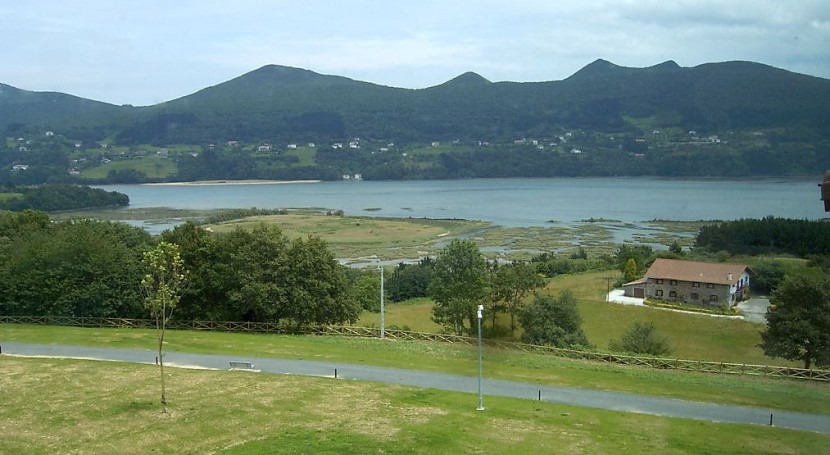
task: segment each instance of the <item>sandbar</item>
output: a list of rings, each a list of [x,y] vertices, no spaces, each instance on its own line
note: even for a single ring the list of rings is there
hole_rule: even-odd
[[[318,183],[322,180],[205,180],[203,181],[173,182],[155,183],[148,183],[144,185],[153,186],[207,186],[230,185],[265,185],[288,184],[297,184]]]

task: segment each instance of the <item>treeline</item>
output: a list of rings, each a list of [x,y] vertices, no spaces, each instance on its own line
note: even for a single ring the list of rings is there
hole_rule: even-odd
[[[654,138],[642,132],[625,132],[615,136],[583,130],[576,133],[565,143],[558,143],[558,139],[542,141],[543,149],[529,144],[515,145],[512,141],[482,145],[472,140],[434,150],[418,148],[416,144],[404,145],[380,152],[386,143],[376,141],[359,149],[342,148],[334,149],[327,145],[320,146],[308,161],[289,153],[260,153],[253,149],[228,149],[205,147],[201,153],[172,154],[169,159],[176,161],[176,172],[162,179],[152,178],[138,168],[112,169],[103,177],[93,181],[98,184],[141,183],[164,180],[177,181],[258,179],[285,180],[339,180],[344,175],[362,174],[365,180],[418,180],[479,178],[627,176],[696,177],[729,177],[803,175],[830,168],[830,140],[801,138],[794,132],[787,136],[768,133],[762,142],[753,142],[749,134],[743,133],[740,139],[727,143],[675,142]],[[30,151],[9,150],[0,143],[0,185],[26,186],[47,183],[69,183],[94,182],[66,172],[74,165],[70,157],[78,153],[63,139],[52,142],[37,141],[29,145]],[[28,168],[14,170],[23,162]],[[91,164],[93,156],[88,156],[86,162]]]
[[[189,276],[174,317],[185,319],[280,322],[289,325],[330,324],[356,321],[362,305],[354,295],[345,267],[339,265],[322,240],[315,238],[288,240],[277,228],[261,226],[251,231],[237,230],[224,234],[211,233],[191,223],[184,224],[156,239],[141,229],[124,224],[89,220],[52,222],[45,213],[28,210],[18,213],[0,212],[0,313],[11,315],[35,315],[146,318],[140,284],[144,271],[142,256],[160,240],[178,244]]]
[[[695,246],[713,251],[726,251],[733,255],[790,254],[802,257],[830,255],[830,222],[818,220],[802,220],[771,217],[760,219],[745,219],[721,222],[701,227],[695,241]]]
[[[14,187],[6,190],[15,194],[13,197],[0,201],[0,210],[19,211],[30,209],[49,212],[104,207],[121,207],[129,205],[129,198],[126,194],[83,186],[64,184],[48,184],[29,187]]]

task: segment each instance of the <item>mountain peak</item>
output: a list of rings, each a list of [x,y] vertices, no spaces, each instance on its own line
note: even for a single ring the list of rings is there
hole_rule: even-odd
[[[598,59],[587,65],[572,75],[568,79],[574,78],[595,77],[606,76],[613,73],[622,68],[621,67],[603,59]]]
[[[239,78],[253,79],[263,81],[267,81],[272,83],[277,82],[288,84],[293,84],[306,82],[326,77],[322,75],[309,70],[285,66],[269,64],[241,76]]]
[[[484,85],[492,83],[489,80],[474,72],[466,72],[452,79],[444,84],[461,85]]]
[[[647,69],[650,69],[656,71],[673,71],[681,68],[674,60],[669,60],[662,63],[653,66]]]
[[[475,72],[466,72],[444,83],[431,87],[431,89],[440,89],[452,87],[452,88],[475,87],[479,87],[491,84],[493,83]]]

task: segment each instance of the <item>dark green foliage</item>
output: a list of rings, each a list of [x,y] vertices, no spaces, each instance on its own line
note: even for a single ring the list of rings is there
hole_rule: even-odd
[[[16,232],[12,229],[6,230],[5,241],[0,241],[0,311],[5,314],[104,317],[140,317],[144,314],[139,288],[142,276],[141,255],[151,244],[151,238],[145,231],[124,224],[92,221],[67,221],[43,225],[32,212],[23,212],[13,224],[26,228]]]
[[[68,139],[92,142],[114,137],[119,145],[158,144],[200,144],[205,151],[197,156],[180,156],[178,180],[223,179],[338,179],[343,173],[363,173],[365,179],[434,179],[484,177],[535,177],[629,175],[692,176],[799,175],[830,167],[830,81],[747,62],[729,62],[682,68],[670,61],[650,68],[623,68],[599,59],[565,80],[539,83],[492,83],[471,72],[438,86],[420,90],[397,89],[294,68],[270,65],[179,99],[149,107],[115,106],[56,93],[35,93],[4,86],[0,107],[0,128],[10,137],[41,137],[46,124]],[[355,137],[370,138],[378,143],[419,144],[457,139],[467,146],[433,156],[404,158],[398,151],[372,156],[372,150],[332,150],[322,147],[314,165],[298,166],[294,156],[253,156],[244,149],[228,153],[207,146],[235,139],[248,144],[313,142],[326,145]],[[25,152],[13,147],[0,147],[0,182],[20,185],[76,181],[67,172],[74,147],[56,142],[34,144]],[[134,182],[146,177],[134,172],[116,171],[107,177],[107,182]],[[523,137],[556,142],[556,147],[511,146],[514,139]],[[25,172],[12,172],[11,165],[24,162],[32,166]],[[567,132],[576,134],[565,145],[555,139]],[[685,131],[678,137],[667,137],[660,130]],[[728,141],[703,143],[716,134]],[[701,137],[686,137],[688,129],[696,129]],[[494,146],[472,146],[480,141]],[[569,153],[577,147],[586,153]]]
[[[539,274],[549,277],[554,277],[561,274],[579,273],[589,271],[606,270],[612,266],[605,257],[600,257],[588,259],[576,258],[563,258],[551,253],[542,253],[531,258],[530,262]]]
[[[292,241],[287,252],[289,260],[287,275],[284,279],[284,303],[286,307],[285,317],[297,325],[353,323],[358,320],[360,313],[360,306],[350,298],[343,268],[328,249],[324,241],[314,236],[306,239],[297,239]]]
[[[414,298],[429,297],[427,292],[435,261],[435,260],[429,257],[424,257],[416,264],[399,263],[390,276],[386,279],[385,290],[390,300],[394,302],[400,302]]]
[[[702,227],[695,241],[695,246],[712,251],[724,250],[733,255],[744,254],[752,255],[769,254],[791,254],[805,257],[809,255],[830,255],[830,223],[823,221],[800,220],[771,217],[761,219],[746,219],[722,222]]]
[[[277,228],[260,226],[250,231],[237,230],[227,234],[214,234],[188,222],[162,234],[162,240],[177,245],[188,275],[176,312],[176,318],[202,320],[271,321],[297,325],[329,324],[353,322],[359,317],[360,307],[350,290],[343,267],[338,264],[324,242],[314,237],[289,241]],[[145,316],[139,291],[144,271],[141,262],[143,253],[152,248],[154,241],[144,230],[123,224],[85,220],[53,223],[44,212],[26,211],[18,213],[0,211],[0,313],[15,315],[39,315],[137,318]]]
[[[364,310],[374,312],[380,312],[380,278],[379,271],[373,270],[364,270],[348,269],[346,273],[352,300]]]
[[[338,264],[322,240],[312,238],[289,241],[278,228],[261,225],[250,231],[238,229],[226,234],[212,234],[191,223],[186,223],[162,234],[162,239],[179,245],[189,277],[179,305],[179,316],[183,319],[199,319],[268,322],[283,322],[298,325],[323,324],[353,322],[359,317],[360,307],[350,293],[344,268]]]
[[[129,205],[129,197],[125,194],[82,186],[58,184],[51,184],[32,187],[18,188],[14,191],[21,193],[24,197],[11,199],[0,203],[0,209],[15,211],[30,209],[45,211],[60,211],[89,208],[125,206]]]
[[[470,332],[476,325],[476,307],[484,302],[489,293],[488,272],[486,262],[473,240],[459,240],[455,239],[439,253],[434,265],[428,292],[435,302],[433,309],[433,318],[435,322],[444,326],[459,335]]]
[[[677,240],[676,240],[672,242],[672,243],[669,247],[668,251],[672,254],[678,256],[682,255],[684,253],[683,252],[682,248]]]
[[[639,277],[637,264],[634,258],[629,258],[626,262],[626,264],[623,270],[623,278],[624,282],[631,282],[635,280]]]
[[[589,343],[581,327],[582,321],[573,294],[569,291],[563,291],[556,297],[536,294],[533,303],[523,308],[519,314],[519,321],[523,328],[522,340],[527,343],[541,345],[548,345],[560,348],[588,347]]]
[[[646,322],[635,321],[631,327],[625,333],[620,340],[612,339],[609,343],[609,348],[614,351],[620,351],[637,354],[645,354],[657,356],[669,355],[671,352],[671,348],[666,338],[658,335],[655,326],[653,322]]]
[[[618,247],[614,254],[616,262],[616,268],[622,272],[629,266],[629,260],[633,260],[635,266],[634,275],[638,276],[654,263],[655,256],[651,246],[645,245],[631,245],[623,244]]]
[[[508,265],[502,265],[494,264],[491,268],[492,302],[490,309],[494,329],[497,311],[510,315],[510,336],[513,337],[516,329],[516,317],[522,310],[525,297],[535,290],[544,286],[545,282],[530,263],[518,262]]]
[[[830,255],[809,255],[808,258],[808,266],[815,267],[820,269],[826,273],[830,273]]]
[[[807,276],[802,274],[787,277],[769,298],[772,305],[766,314],[767,328],[762,334],[762,348],[767,356],[804,361],[804,368],[809,368],[814,364],[819,367],[830,366],[830,278],[826,275]]]
[[[10,212],[0,210],[0,239],[4,238],[8,240],[23,236],[37,233],[49,227],[51,222],[48,214],[44,212],[26,209],[20,212]]]
[[[784,279],[787,271],[783,264],[777,261],[766,261],[754,264],[751,266],[751,281],[752,289],[754,294],[767,295],[777,288]]]

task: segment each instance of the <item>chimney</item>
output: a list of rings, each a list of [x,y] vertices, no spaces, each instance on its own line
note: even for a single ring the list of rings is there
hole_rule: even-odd
[[[728,273],[728,281],[732,281],[733,279],[733,275],[732,273]]]

